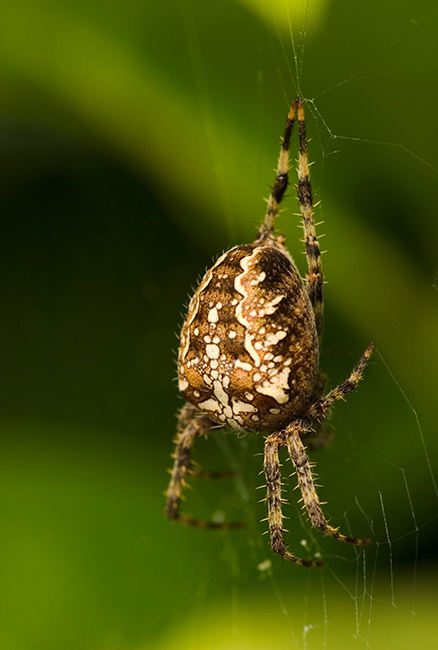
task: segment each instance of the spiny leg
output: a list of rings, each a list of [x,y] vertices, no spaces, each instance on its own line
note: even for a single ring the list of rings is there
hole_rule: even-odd
[[[191,461],[190,474],[196,478],[207,479],[216,479],[231,478],[235,477],[235,471],[205,471],[195,465],[197,465],[192,459]],[[187,402],[180,411],[178,417],[177,428],[177,432],[180,433],[184,430],[191,421],[199,412],[197,408],[191,404]]]
[[[330,442],[333,437],[333,432],[330,426],[326,427],[325,422],[330,416],[331,405],[335,402],[344,398],[345,395],[355,389],[362,376],[364,368],[374,348],[374,344],[371,344],[367,349],[356,367],[351,374],[348,380],[331,391],[324,397],[322,397],[325,383],[325,376],[319,373],[317,383],[311,399],[311,403],[305,414],[313,419],[311,428],[303,434],[306,448],[312,451],[316,451],[324,447]]]
[[[273,434],[266,439],[264,455],[264,469],[267,485],[268,518],[270,539],[272,550],[283,558],[305,567],[313,567],[322,566],[323,562],[315,562],[302,559],[292,554],[288,549],[285,543],[283,533],[284,529],[283,524],[282,503],[284,502],[281,495],[282,491],[282,486],[280,464],[278,453],[279,448],[283,446],[281,434]]]
[[[305,418],[320,420],[326,417],[330,408],[333,403],[342,399],[349,393],[355,389],[362,378],[363,371],[370,358],[375,346],[372,342],[366,350],[347,380],[332,390],[325,396],[310,405],[306,410],[304,414]]]
[[[312,190],[309,177],[309,166],[307,152],[307,141],[303,102],[301,98],[297,98],[295,102],[297,106],[299,139],[298,180],[298,194],[303,223],[308,271],[306,278],[307,291],[314,311],[318,336],[321,343],[323,329],[323,274],[320,249],[315,229]]]
[[[290,457],[295,467],[299,486],[302,494],[303,502],[313,527],[323,532],[325,535],[330,536],[340,541],[356,545],[367,545],[370,541],[348,537],[340,533],[337,528],[330,526],[322,510],[313,479],[311,468],[301,437],[307,428],[306,424],[302,421],[296,421],[286,428],[285,433],[286,441]]]
[[[311,427],[312,420],[322,420],[326,417],[331,405],[355,389],[362,377],[363,372],[375,346],[371,343],[366,350],[347,380],[331,391],[324,397],[310,405],[306,410],[303,419],[294,422],[285,429],[285,435],[290,457],[296,469],[300,489],[303,497],[303,501],[313,527],[320,530],[325,534],[347,543],[358,545],[367,545],[370,541],[348,537],[340,533],[337,529],[330,526],[327,521],[321,507],[314,483],[310,464],[301,438]]]
[[[191,421],[199,412],[197,408],[188,402],[186,402],[179,412],[177,420],[177,433],[181,433],[187,426]]]
[[[181,411],[178,421],[178,431],[174,456],[175,461],[171,474],[171,478],[167,492],[166,515],[171,519],[179,521],[185,524],[203,528],[220,529],[242,527],[240,522],[221,523],[198,520],[179,512],[179,507],[186,476],[189,472],[193,473],[190,468],[191,460],[191,451],[196,437],[207,433],[215,425],[208,417],[196,417],[197,409],[187,403]]]
[[[182,490],[185,485],[185,478],[190,469],[191,457],[191,452],[195,438],[206,433],[211,428],[213,423],[206,417],[195,418],[192,414],[192,417],[178,433],[176,437],[176,446],[174,456],[174,465],[171,474],[171,478],[167,492],[166,511],[166,515],[171,519],[180,520],[186,523],[190,523],[189,518],[179,512],[179,504],[182,494]],[[190,405],[186,405],[181,412],[179,419],[179,423],[184,423],[188,414],[184,411]]]
[[[235,478],[236,474],[233,470],[209,471],[203,471],[192,459],[191,462],[190,474],[196,478],[207,479],[211,479],[215,480],[218,479]],[[187,401],[179,413],[177,425],[177,432],[181,433],[195,416],[199,413],[198,409]],[[212,427],[218,428],[218,425],[212,425]]]
[[[268,238],[272,233],[284,194],[288,186],[289,156],[290,140],[296,113],[298,118],[299,140],[298,181],[298,195],[303,222],[308,270],[306,281],[309,297],[314,310],[318,335],[321,343],[323,328],[323,275],[320,250],[315,228],[313,210],[312,192],[309,177],[309,167],[307,155],[307,144],[303,102],[302,98],[297,98],[293,103],[289,111],[281,146],[278,162],[276,179],[269,198],[264,222],[259,230],[259,239]]]
[[[267,208],[264,222],[259,230],[259,239],[265,239],[271,235],[279,212],[281,202],[289,183],[288,179],[289,163],[289,155],[290,139],[298,104],[296,99],[290,109],[287,120],[281,144],[281,148],[277,168],[277,176],[269,198],[267,204]]]

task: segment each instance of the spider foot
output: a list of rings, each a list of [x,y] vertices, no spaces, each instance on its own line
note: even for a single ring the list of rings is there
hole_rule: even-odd
[[[324,565],[324,561],[315,561],[303,559],[291,553],[285,543],[283,535],[283,529],[276,529],[272,527],[270,529],[271,546],[274,553],[278,554],[281,558],[307,568],[316,568]]]
[[[346,536],[339,532],[337,528],[332,528],[331,526],[327,526],[327,528],[320,528],[325,535],[330,536],[342,542],[358,546],[365,546],[371,544],[370,540],[364,539],[360,539]]]

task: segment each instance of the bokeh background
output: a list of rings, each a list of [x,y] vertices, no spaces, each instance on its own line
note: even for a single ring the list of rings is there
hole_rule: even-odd
[[[434,648],[438,629],[436,543],[438,495],[433,477],[437,470],[438,206],[438,11],[434,3],[387,0],[352,3],[345,0],[275,1],[189,0],[5,0],[0,23],[1,350],[0,437],[0,647],[9,650],[139,650],[145,648],[384,648]],[[177,335],[189,292],[213,257],[230,245],[251,240],[262,217],[288,106],[299,91],[306,99],[317,216],[325,235],[326,325],[322,363],[332,386],[344,379],[371,339],[378,349],[359,391],[336,409],[334,442],[315,457],[322,496],[333,523],[374,542],[364,555],[313,534],[296,504],[298,494],[290,489],[289,542],[303,556],[321,553],[327,566],[320,571],[306,571],[271,557],[260,502],[262,436],[217,435],[199,443],[196,457],[205,468],[236,470],[236,481],[196,484],[185,507],[203,517],[218,511],[246,522],[244,530],[217,534],[174,526],[162,517],[176,412],[181,405],[174,382]],[[293,189],[279,223],[304,274]]]

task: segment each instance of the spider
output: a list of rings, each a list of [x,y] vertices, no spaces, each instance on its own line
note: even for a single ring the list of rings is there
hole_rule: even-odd
[[[278,449],[286,447],[295,468],[305,510],[313,527],[338,540],[356,545],[366,545],[369,541],[346,536],[330,525],[322,510],[303,441],[315,430],[318,435],[332,405],[355,389],[374,348],[374,344],[370,344],[347,380],[324,395],[325,377],[319,372],[319,351],[323,329],[323,275],[320,250],[315,228],[309,170],[303,100],[297,97],[290,108],[281,144],[276,179],[267,203],[266,217],[253,243],[235,247],[221,255],[202,279],[189,305],[187,317],[182,328],[178,361],[179,390],[187,401],[179,414],[174,465],[167,494],[166,513],[169,518],[190,525],[207,528],[233,528],[241,524],[200,521],[179,512],[179,504],[187,474],[194,473],[191,467],[191,451],[196,437],[205,435],[213,428],[231,428],[245,432],[268,431],[264,447],[264,472],[266,479],[269,533],[272,551],[285,559],[306,567],[322,566],[323,562],[302,559],[291,552],[284,541],[282,483]],[[296,119],[298,123],[299,150],[297,190],[303,224],[308,271],[304,282],[285,246],[285,238],[272,232],[288,182],[290,137]]]

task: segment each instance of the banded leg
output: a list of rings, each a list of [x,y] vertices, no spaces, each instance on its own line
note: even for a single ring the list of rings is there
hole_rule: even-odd
[[[315,230],[311,184],[309,178],[309,167],[307,153],[307,144],[303,102],[302,98],[297,98],[293,103],[289,111],[281,146],[278,162],[276,179],[269,198],[264,222],[259,230],[259,239],[268,238],[272,233],[284,194],[289,184],[288,174],[289,168],[289,152],[291,135],[296,115],[298,119],[299,143],[298,176],[298,195],[303,223],[308,270],[306,281],[307,290],[315,315],[318,336],[321,343],[323,328],[323,275],[320,250]]]
[[[180,513],[179,506],[183,489],[186,485],[185,478],[188,473],[197,474],[190,469],[192,448],[196,437],[204,435],[215,425],[208,417],[196,417],[197,409],[187,403],[183,408],[179,417],[175,452],[173,456],[175,460],[168,489],[166,494],[167,498],[165,512],[170,519],[179,521],[185,524],[203,528],[215,529],[236,528],[241,526],[241,522],[219,523],[199,520]]]
[[[285,543],[283,533],[284,532],[283,523],[282,505],[284,501],[281,496],[282,492],[281,467],[278,454],[279,447],[283,446],[282,434],[273,434],[266,439],[264,455],[264,469],[267,485],[268,518],[270,539],[272,550],[283,558],[302,566],[311,568],[315,567],[322,566],[324,562],[315,562],[302,559],[296,556],[289,551]]]
[[[323,330],[323,274],[320,249],[315,229],[312,190],[309,177],[309,167],[307,151],[307,141],[303,102],[301,98],[297,98],[294,103],[297,107],[299,139],[298,180],[298,195],[303,224],[308,271],[306,278],[307,291],[314,311],[319,341],[321,342]]]
[[[288,177],[289,165],[289,155],[290,139],[294,122],[297,105],[297,99],[293,104],[289,112],[281,144],[281,148],[277,168],[277,176],[268,201],[264,222],[259,230],[259,239],[264,239],[269,237],[272,233],[276,219],[278,215],[282,199],[289,183]]]
[[[337,528],[330,526],[322,510],[313,479],[311,467],[301,437],[307,428],[306,424],[302,421],[296,421],[286,428],[285,433],[286,441],[290,457],[295,467],[299,485],[302,495],[305,508],[309,516],[312,526],[327,535],[344,542],[356,545],[367,545],[370,541],[348,537],[340,533]]]
[[[195,461],[190,461],[191,466],[190,469],[190,474],[196,478],[207,479],[214,479],[231,478],[235,477],[235,472],[231,471],[204,471],[196,466]],[[177,433],[182,433],[187,426],[196,415],[199,414],[198,409],[187,401],[181,410],[178,416],[177,429]]]
[[[186,402],[180,411],[178,415],[177,422],[177,433],[181,433],[187,426],[195,416],[199,413],[197,408],[188,402]]]
[[[347,380],[332,390],[325,396],[310,405],[306,410],[304,414],[304,418],[309,418],[313,420],[320,420],[326,417],[330,408],[334,402],[341,400],[346,395],[355,389],[362,378],[363,371],[370,358],[375,346],[372,342],[366,350]]]

